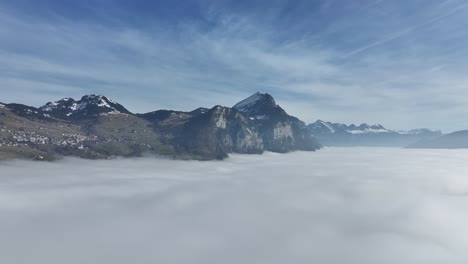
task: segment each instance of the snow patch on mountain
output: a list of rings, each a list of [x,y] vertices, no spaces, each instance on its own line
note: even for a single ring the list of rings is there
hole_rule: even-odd
[[[74,112],[80,111],[86,108],[88,104],[89,103],[83,102],[79,102],[81,103],[74,103],[70,108],[71,111]]]
[[[26,113],[28,114],[32,114],[35,113],[33,114],[38,114],[38,112],[34,110],[28,109],[26,109]]]
[[[317,130],[322,132],[323,133],[332,133],[332,134],[336,133],[337,128],[333,127],[336,125],[329,122],[321,121],[323,120],[319,120],[314,123],[309,125],[309,129],[312,130]]]
[[[338,123],[334,123],[318,120],[313,123],[308,125],[309,130],[314,134],[334,134],[339,132],[342,133],[348,133],[356,135],[365,134],[380,134],[387,133],[391,134],[408,135],[420,135],[436,133],[440,133],[440,131],[432,131],[426,128],[416,129],[406,131],[400,130],[399,131],[387,129],[379,124],[369,125],[365,123],[358,125],[358,126],[353,124],[349,125]]]
[[[128,114],[119,112],[120,111],[114,110],[116,111],[105,112],[107,113],[102,113],[99,115],[103,116],[114,115],[119,115],[128,116]]]
[[[381,129],[365,128],[366,129],[358,130],[345,130],[348,132],[352,134],[358,134],[375,133],[391,133],[391,131],[385,129]]]
[[[361,124],[362,125],[357,126],[353,124],[349,125],[337,123],[333,123],[320,120],[317,120],[315,123],[309,124],[309,130],[319,132],[317,133],[334,134],[340,132],[342,133],[359,134],[386,133],[394,133],[394,131],[389,130],[378,124],[373,125],[369,125],[365,123]]]
[[[255,119],[260,120],[268,119],[268,116],[266,115],[259,115],[255,117]]]
[[[336,132],[332,125],[328,123],[323,121],[319,121],[321,125],[325,126],[326,127],[330,130],[331,133],[335,133]]]

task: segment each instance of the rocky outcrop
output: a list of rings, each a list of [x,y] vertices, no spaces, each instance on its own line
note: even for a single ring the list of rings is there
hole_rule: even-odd
[[[239,111],[229,108],[220,106],[216,106],[203,114],[198,115],[189,120],[184,126],[182,132],[176,139],[176,143],[180,152],[186,152],[201,158],[213,158],[220,159],[226,157],[228,153],[262,153],[264,148],[262,138],[259,134],[253,121]]]
[[[277,104],[272,96],[268,94],[256,93],[233,106],[233,108],[247,115],[255,123],[258,130],[263,139],[265,150],[283,153],[296,150],[300,150],[313,151],[321,148],[320,144],[309,132],[304,122],[295,117],[289,115]]]

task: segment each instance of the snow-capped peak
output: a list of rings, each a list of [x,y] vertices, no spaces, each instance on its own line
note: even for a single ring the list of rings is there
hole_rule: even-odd
[[[323,121],[321,120],[317,120],[315,123],[311,124],[310,123],[310,128],[313,129],[317,130],[318,129],[326,129],[326,131],[331,133],[335,133],[336,131],[332,123]]]
[[[314,132],[323,134],[324,133],[329,133],[333,134],[338,132],[344,133],[359,134],[382,133],[391,133],[394,131],[388,130],[379,124],[371,125],[364,123],[358,126],[353,124],[349,125],[337,123],[333,123],[320,120],[316,121],[316,122],[309,125],[309,129]]]
[[[379,124],[369,125],[365,123],[362,124],[358,126],[352,125],[348,126],[348,130],[347,128],[346,131],[352,134],[359,134],[378,133],[389,133],[393,131],[391,131],[386,129],[381,125]]]
[[[69,108],[75,103],[75,100],[71,98],[63,98],[63,99],[53,102],[49,102],[45,105],[39,108],[43,111],[46,112],[52,112]]]
[[[335,133],[335,129],[333,128],[332,124],[327,123],[329,122],[320,121],[320,123],[329,129],[331,133]]]
[[[118,111],[110,104],[116,104],[104,96],[100,95],[95,95],[91,94],[93,95],[86,95],[81,98],[81,103],[86,105],[87,104],[94,104],[98,106],[98,107],[102,107],[109,108],[113,110]]]
[[[353,124],[349,125],[338,123],[334,123],[318,120],[317,121],[308,125],[308,127],[312,134],[316,135],[333,134],[344,134],[362,135],[381,134],[388,134],[411,135],[433,135],[442,134],[441,131],[434,131],[424,128],[405,131],[401,130],[398,131],[387,129],[383,126],[379,124],[369,125],[365,123],[358,125]]]
[[[366,129],[345,130],[348,132],[352,134],[360,134],[377,133],[390,133],[391,131],[384,129],[364,128]]]
[[[251,115],[255,115],[255,116],[264,114],[268,109],[274,108],[277,106],[275,101],[272,96],[267,93],[263,94],[258,92],[251,96],[239,102],[233,106],[233,108],[244,113]]]
[[[76,101],[72,98],[64,98],[58,101],[48,103],[44,106],[40,108],[42,111],[51,113],[57,117],[86,116],[94,116],[106,113],[129,113],[124,107],[102,95],[96,95],[92,94],[83,96],[80,100]]]

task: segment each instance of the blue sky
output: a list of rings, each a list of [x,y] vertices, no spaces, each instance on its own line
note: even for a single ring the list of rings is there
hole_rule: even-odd
[[[93,93],[103,94],[120,102],[134,112],[144,112],[159,109],[191,110],[199,106],[211,107],[216,104],[229,106],[257,91],[271,93],[288,112],[308,122],[318,119],[349,123],[381,123],[390,128],[399,129],[425,127],[447,131],[468,129],[468,2],[459,0],[365,1],[328,0],[312,1],[244,1],[205,0],[195,1],[137,1],[113,0],[90,1],[52,0],[30,1],[22,0],[0,1],[0,85],[2,102],[18,102],[39,106],[51,100]]]

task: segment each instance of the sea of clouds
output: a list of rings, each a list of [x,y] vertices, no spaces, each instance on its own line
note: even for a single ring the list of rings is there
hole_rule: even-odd
[[[468,263],[468,150],[416,150],[376,148],[329,148],[316,152],[297,152],[289,154],[235,155],[224,161],[197,162],[147,158],[100,161],[70,159],[49,163],[43,162],[9,161],[0,162],[0,263],[29,264],[125,264],[175,263],[226,264],[253,263],[257,264],[314,263],[399,264]]]

